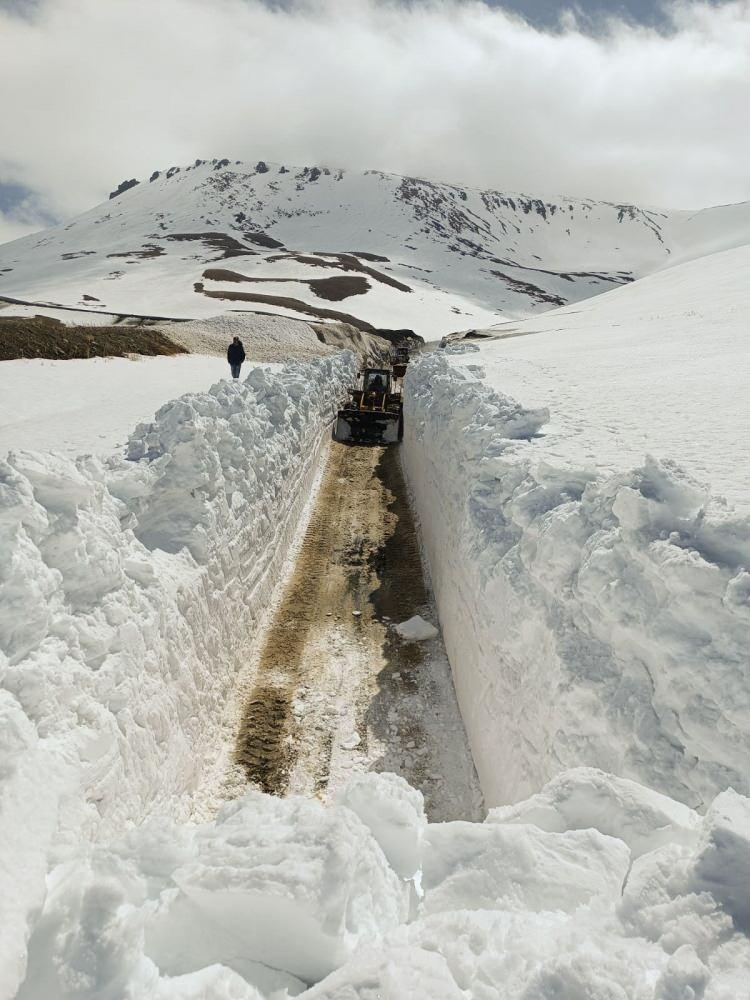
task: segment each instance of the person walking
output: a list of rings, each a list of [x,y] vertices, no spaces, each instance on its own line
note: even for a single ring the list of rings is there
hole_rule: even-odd
[[[240,368],[246,357],[243,344],[239,337],[235,336],[227,351],[227,359],[230,366],[232,378],[237,380],[240,376]]]

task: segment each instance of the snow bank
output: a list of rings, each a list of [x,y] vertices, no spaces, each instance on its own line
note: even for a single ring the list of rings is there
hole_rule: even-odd
[[[694,845],[697,841],[700,816],[685,805],[629,780],[612,776],[594,768],[581,767],[572,769],[554,777],[541,792],[518,804],[491,809],[486,819],[488,823],[529,823],[551,833],[594,828],[623,840],[635,858],[668,842]]]
[[[29,972],[17,1000],[141,997],[187,997],[334,1000],[580,1000],[736,1000],[745,995],[750,944],[729,885],[742,886],[750,822],[748,798],[719,796],[689,847],[678,833],[632,863],[628,844],[597,827],[553,833],[513,822],[424,824],[419,794],[391,774],[357,777],[334,806],[300,798],[278,799],[254,791],[223,809],[214,823],[198,825],[153,820],[110,842],[72,849],[49,875],[49,890],[29,943]],[[620,803],[614,813],[600,812],[605,828],[619,817],[627,830],[637,828],[654,793],[631,782],[625,796],[620,781],[599,773],[595,782],[602,800]],[[423,896],[409,904],[411,884],[390,867],[413,853]],[[582,787],[583,775],[573,772],[539,794],[562,801],[558,788]],[[373,828],[361,821],[357,810],[379,817]],[[710,874],[705,857],[723,844]],[[388,858],[378,842],[387,828]],[[681,808],[660,803],[669,814]]]
[[[746,668],[750,630],[750,523],[717,507],[708,508],[708,490],[672,461],[648,457],[638,470],[604,473],[588,464],[556,466],[537,456],[536,436],[550,416],[544,408],[528,410],[483,384],[480,365],[450,364],[452,349],[427,356],[410,367],[405,398],[405,465],[419,514],[443,631],[463,716],[487,803],[500,804],[528,795],[563,768],[586,764],[641,781],[693,807],[704,804],[729,785],[745,794],[750,788],[750,677]],[[467,361],[474,357],[473,345],[461,345]]]
[[[7,996],[22,973],[26,920],[42,900],[49,855],[77,841],[105,837],[157,810],[178,819],[188,817],[202,774],[215,755],[227,697],[274,586],[317,471],[319,456],[338,400],[355,367],[352,355],[338,355],[306,364],[250,372],[244,383],[221,382],[207,392],[186,395],[162,407],[152,422],[138,427],[129,441],[129,460],[13,452],[0,465],[0,660],[3,764],[0,774],[0,838],[4,861],[0,995]]]
[[[433,913],[469,909],[520,909],[530,911],[573,911],[593,898],[617,894],[629,867],[630,855],[624,842],[604,836],[595,830],[582,830],[560,834],[543,832],[532,826],[474,824],[457,821],[431,827],[427,833],[423,877],[425,913]]]
[[[158,328],[174,341],[193,353],[226,356],[227,347],[234,336],[238,336],[243,342],[249,362],[284,362],[292,359],[309,361],[317,357],[332,354],[335,349],[322,342],[309,324],[282,316],[256,314],[230,314],[214,316],[205,319],[179,322],[161,322]]]

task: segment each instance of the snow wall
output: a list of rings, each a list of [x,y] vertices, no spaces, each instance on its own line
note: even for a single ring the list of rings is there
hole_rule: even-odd
[[[560,770],[583,763],[640,781],[698,809],[728,786],[746,794],[750,788],[750,678],[748,667],[750,609],[750,522],[709,501],[708,491],[671,460],[646,457],[642,468],[606,477],[589,468],[555,468],[534,459],[534,436],[550,417],[546,410],[530,411],[482,384],[481,368],[470,363],[476,345],[459,345],[425,357],[410,367],[406,394],[404,464],[414,497],[461,710],[487,804],[509,803],[530,794]]]
[[[49,859],[79,839],[100,840],[157,810],[178,820],[188,818],[203,773],[216,755],[229,694],[278,577],[311,490],[337,404],[356,367],[353,355],[347,353],[274,371],[256,367],[242,383],[220,382],[207,392],[186,395],[162,407],[152,423],[138,426],[130,439],[127,459],[66,458],[50,454],[15,452],[0,464],[0,845],[2,849],[0,995],[7,996],[22,973],[27,916],[43,901]]]

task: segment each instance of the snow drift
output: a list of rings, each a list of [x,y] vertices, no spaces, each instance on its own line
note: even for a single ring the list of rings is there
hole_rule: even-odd
[[[750,627],[750,530],[747,519],[708,507],[709,491],[672,460],[646,457],[641,467],[625,472],[603,471],[588,462],[555,466],[536,453],[536,436],[550,417],[547,409],[528,410],[484,383],[483,367],[469,362],[483,357],[476,346],[467,344],[428,356],[412,367],[407,381],[405,454],[408,477],[416,498],[444,635],[464,720],[487,803],[500,805],[528,795],[562,768],[593,763],[610,772],[637,779],[692,806],[702,806],[729,785],[746,794],[750,788],[750,680],[746,669]]]
[[[318,469],[319,455],[339,398],[355,367],[352,354],[339,354],[306,364],[288,365],[275,372],[254,368],[243,383],[220,382],[207,392],[189,394],[163,406],[151,423],[138,427],[130,438],[128,459],[13,452],[0,462],[0,715],[0,839],[4,861],[0,993],[6,997],[22,973],[27,918],[43,899],[50,851],[59,852],[81,840],[102,839],[158,810],[178,820],[188,816],[203,773],[216,752],[227,697],[272,592]]]
[[[31,937],[28,974],[18,1000],[140,997],[344,1000],[518,1000],[589,997],[604,1000],[738,1000],[745,992],[750,955],[747,902],[738,890],[750,862],[750,801],[728,791],[718,797],[705,817],[635,783],[581,767],[563,774],[532,803],[520,803],[514,817],[497,811],[484,823],[426,823],[420,795],[394,775],[363,775],[353,781],[334,806],[299,798],[277,799],[254,792],[224,807],[213,824],[148,823],[106,843],[76,848],[50,873],[48,895]],[[621,821],[619,837],[609,830]]]

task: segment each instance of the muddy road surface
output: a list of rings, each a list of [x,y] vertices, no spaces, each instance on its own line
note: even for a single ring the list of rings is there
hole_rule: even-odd
[[[436,613],[425,581],[416,532],[396,448],[361,448],[332,444],[321,487],[294,567],[249,676],[235,756],[249,783],[278,795],[298,793],[326,798],[359,771],[395,771],[423,792],[431,820],[481,817],[481,796],[456,701],[448,663],[440,637],[422,642],[404,641],[392,627],[416,614],[436,623]]]

